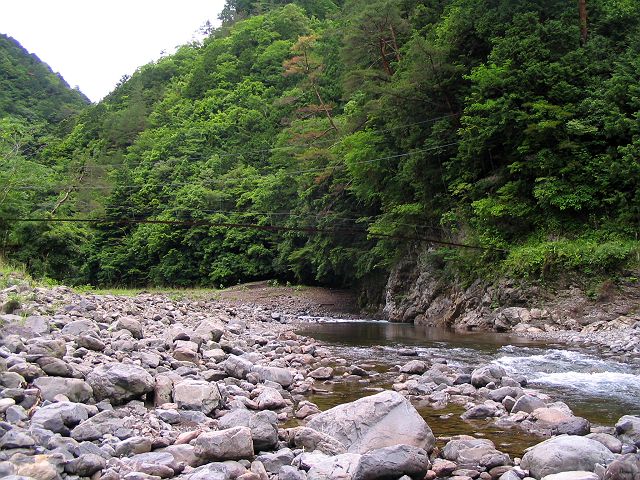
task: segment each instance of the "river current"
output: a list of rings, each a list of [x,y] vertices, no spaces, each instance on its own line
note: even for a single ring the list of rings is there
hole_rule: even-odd
[[[337,357],[346,359],[349,364],[366,365],[380,373],[379,377],[366,384],[336,382],[327,386],[326,391],[318,393],[311,399],[324,409],[374,393],[376,388],[389,388],[398,374],[390,368],[416,358],[431,361],[445,361],[449,364],[470,368],[489,363],[501,365],[511,374],[524,376],[528,381],[528,387],[546,393],[555,401],[563,401],[579,416],[587,418],[592,424],[611,426],[624,414],[640,414],[640,365],[620,361],[614,357],[605,357],[595,349],[570,346],[565,344],[543,344],[511,335],[488,332],[463,334],[442,329],[377,321],[344,321],[336,319],[307,318],[296,333],[314,338],[330,348]],[[487,437],[513,453],[522,452],[522,449],[539,441],[519,432],[503,432],[487,422],[463,422],[459,417],[462,407],[453,407],[442,411],[425,408],[419,409],[436,434],[447,435],[464,433]]]

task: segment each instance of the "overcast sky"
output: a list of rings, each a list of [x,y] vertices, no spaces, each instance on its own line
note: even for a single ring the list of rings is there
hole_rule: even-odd
[[[176,46],[193,41],[196,30],[208,20],[214,25],[218,24],[217,17],[224,5],[225,0],[8,0],[0,0],[0,32],[11,36],[20,42],[30,53],[34,53],[55,71],[60,73],[72,87],[79,86],[82,92],[95,102],[110,92],[123,75],[133,73],[136,68],[160,57],[162,51],[173,52]]]

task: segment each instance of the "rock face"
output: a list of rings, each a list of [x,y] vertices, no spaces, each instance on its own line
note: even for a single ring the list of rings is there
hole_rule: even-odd
[[[430,428],[406,398],[396,392],[386,391],[353,402],[335,407],[318,415],[308,423],[308,427],[330,436],[334,438],[344,445],[349,453],[365,453],[371,450],[400,444],[404,444],[421,448],[427,451],[431,451],[435,444],[435,439]]]
[[[573,471],[584,471],[593,472],[597,464],[607,465],[615,459],[614,454],[602,444],[594,440],[579,436],[564,435],[547,440],[535,446],[523,456],[521,465],[523,469],[528,469],[533,477],[538,478],[557,473]]]
[[[139,366],[127,364],[110,364],[106,365],[100,365],[87,376],[86,381],[92,388],[97,401],[108,399],[114,404],[119,404],[134,399],[138,398],[147,393],[153,391],[154,385],[153,377],[145,370]]]

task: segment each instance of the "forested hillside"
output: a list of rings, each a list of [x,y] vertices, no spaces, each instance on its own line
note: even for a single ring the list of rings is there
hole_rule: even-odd
[[[46,177],[31,168],[0,197],[1,228],[5,254],[26,263],[34,273],[76,283],[133,285],[216,286],[263,278],[348,286],[383,277],[395,261],[429,240],[437,241],[431,256],[464,282],[479,276],[550,277],[567,271],[586,276],[615,275],[638,262],[640,211],[640,4],[635,0],[586,0],[588,17],[581,16],[576,2],[564,0],[347,0],[343,3],[326,0],[275,1],[229,0],[221,16],[223,24],[201,43],[188,45],[127,77],[103,101],[80,112],[68,134],[50,138],[37,152],[18,149],[20,157],[57,172]],[[97,223],[23,222],[15,218],[92,219]],[[4,156],[23,140],[4,131]]]

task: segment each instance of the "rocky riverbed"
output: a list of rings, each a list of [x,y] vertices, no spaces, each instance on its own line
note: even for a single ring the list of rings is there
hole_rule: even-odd
[[[594,427],[561,402],[527,387],[527,379],[490,364],[467,368],[454,366],[442,359],[409,359],[393,369],[394,383],[385,389],[374,386],[381,372],[366,363],[354,364],[337,357],[322,343],[294,332],[300,314],[262,306],[211,300],[173,300],[162,295],[144,294],[133,297],[79,294],[63,287],[48,289],[17,285],[0,292],[0,306],[13,312],[0,315],[0,476],[7,478],[66,479],[241,479],[245,480],[350,479],[471,479],[620,480],[640,478],[640,417],[627,415],[614,425]],[[467,435],[472,430],[445,437],[426,423],[416,408],[440,408],[447,405],[461,406],[463,419],[489,419],[504,428],[515,428],[540,436],[540,442],[521,455],[505,454],[492,441]],[[322,412],[310,399],[327,381],[371,385],[371,395]]]

